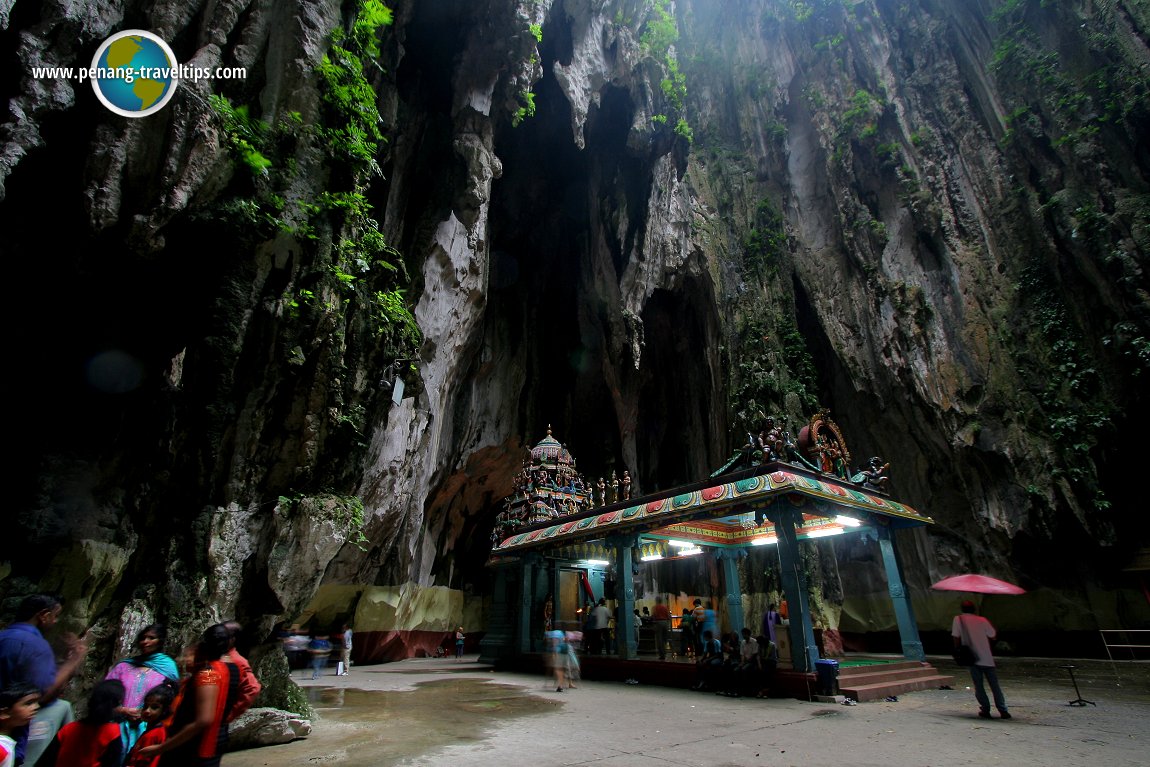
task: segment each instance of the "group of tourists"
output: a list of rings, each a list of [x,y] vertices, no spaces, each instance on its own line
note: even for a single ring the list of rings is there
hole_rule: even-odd
[[[350,625],[346,623],[342,624],[338,632],[328,633],[320,629],[305,631],[298,626],[285,623],[280,626],[277,636],[280,641],[290,668],[311,669],[311,679],[317,681],[331,662],[332,655],[336,656],[336,675],[345,676],[350,675],[351,661],[351,653],[353,646],[353,631]]]
[[[248,662],[235,648],[242,626],[232,620],[206,628],[197,644],[184,650],[176,660],[164,651],[168,632],[162,624],[148,625],[136,634],[136,654],[117,662],[91,692],[82,718],[73,722],[72,706],[58,697],[89,651],[84,637],[64,636],[64,659],[59,663],[43,633],[55,625],[62,611],[61,599],[52,595],[35,594],[23,599],[10,625],[0,632],[0,767],[152,767],[217,766],[227,740],[228,724],[249,708],[262,689]]]
[[[703,642],[697,661],[698,681],[692,689],[712,692],[733,697],[751,696],[761,698],[768,697],[771,679],[776,667],[775,646],[767,636],[761,635],[756,638],[750,628],[742,628],[741,636],[733,632],[723,635],[721,639],[715,636],[711,629],[704,630]]]

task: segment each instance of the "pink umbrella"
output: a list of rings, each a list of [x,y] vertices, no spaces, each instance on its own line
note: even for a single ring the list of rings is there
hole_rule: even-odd
[[[936,590],[968,592],[984,594],[1019,595],[1027,592],[1022,588],[1007,582],[987,576],[974,574],[965,574],[948,577],[933,584],[931,588]]]

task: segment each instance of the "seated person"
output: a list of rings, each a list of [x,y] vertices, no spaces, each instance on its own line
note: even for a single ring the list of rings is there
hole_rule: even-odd
[[[726,693],[735,697],[756,695],[760,689],[761,668],[759,654],[759,645],[749,628],[743,628],[742,633],[742,639],[739,645],[739,658],[732,670]]]
[[[722,681],[724,660],[722,646],[710,630],[705,630],[703,634],[701,653],[697,662],[698,681],[692,689],[699,690],[718,690]]]
[[[737,633],[732,632],[722,635],[721,642],[724,658],[722,666],[722,674],[719,689],[720,694],[737,696],[739,669],[741,662],[741,642]]]

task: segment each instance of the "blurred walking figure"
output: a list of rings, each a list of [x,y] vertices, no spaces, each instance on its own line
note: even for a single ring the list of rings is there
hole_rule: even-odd
[[[309,640],[306,634],[297,626],[293,626],[283,641],[283,647],[289,663],[289,668],[295,668],[306,669],[308,665],[307,661]]]
[[[460,660],[463,658],[465,643],[465,635],[463,631],[463,627],[459,626],[456,631],[455,654],[456,659]]]
[[[567,683],[566,677],[567,651],[565,635],[563,631],[556,629],[545,632],[547,647],[546,658],[547,664],[553,673],[556,686],[556,692],[562,692]]]
[[[568,686],[573,688],[577,686],[575,683],[581,679],[581,670],[577,652],[582,642],[583,636],[583,632],[573,631],[565,632],[565,643],[566,647],[565,668],[567,678]]]
[[[311,657],[311,665],[313,673],[311,678],[314,680],[319,678],[323,670],[326,665],[332,649],[331,644],[326,634],[316,633],[308,645],[308,651]]]
[[[969,667],[977,701],[980,708],[978,716],[985,719],[991,719],[990,704],[984,685],[984,680],[990,685],[995,706],[999,712],[1002,719],[1011,719],[1004,696],[998,681],[994,657],[991,650],[990,641],[996,638],[996,630],[988,620],[975,614],[976,608],[972,601],[964,600],[961,606],[961,614],[955,617],[952,624],[952,636],[955,648],[965,644],[973,650],[975,657],[974,664]]]

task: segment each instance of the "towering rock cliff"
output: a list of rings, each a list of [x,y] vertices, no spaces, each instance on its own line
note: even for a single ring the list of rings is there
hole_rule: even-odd
[[[489,531],[526,446],[552,424],[592,476],[628,467],[642,491],[697,479],[719,465],[758,409],[798,419],[829,406],[859,457],[876,453],[893,462],[894,493],[941,523],[903,546],[928,628],[949,608],[924,592],[933,576],[985,568],[1039,590],[1021,624],[1041,630],[1048,610],[1080,629],[1143,618],[1120,569],[1150,532],[1135,506],[1139,439],[1146,425],[1148,192],[1147,8],[1143,2],[668,2],[573,0],[395,2],[393,15],[376,2],[0,2],[0,49],[8,50],[0,144],[2,246],[17,296],[10,369],[17,371],[17,537],[2,588],[10,597],[34,587],[64,591],[74,625],[93,625],[106,642],[155,615],[185,630],[234,613],[260,633],[313,607],[325,621],[358,610],[385,626],[433,635],[478,610]],[[183,82],[166,110],[141,120],[113,116],[78,82],[32,75],[34,66],[83,66],[112,32],[143,27],[169,41],[181,62],[247,68],[247,80]],[[821,620],[855,631],[889,628],[858,607],[885,587],[868,555],[847,542],[826,548],[811,574],[828,598]]]
[[[1134,549],[1146,541],[1146,524],[1132,509],[1131,476],[1138,471],[1131,445],[1145,422],[1146,298],[1147,199],[1146,194],[1147,10],[1142,3],[893,3],[725,4],[721,15],[704,3],[680,6],[697,115],[689,178],[711,221],[735,222],[708,253],[709,263],[744,262],[719,289],[733,311],[726,319],[742,354],[749,349],[737,329],[760,308],[762,291],[784,318],[794,317],[818,372],[817,391],[861,449],[895,461],[897,492],[940,522],[915,557],[920,586],[947,572],[986,568],[1049,589],[1010,619],[1013,628],[1041,626],[1040,610],[1069,615],[1066,628],[1091,628],[1135,622],[1139,606],[1113,594]],[[764,212],[778,211],[774,231],[787,239],[765,267],[751,258],[763,255]],[[843,580],[865,581],[845,547],[838,560]],[[949,605],[926,602],[919,620],[940,623]],[[765,290],[740,291],[750,272]]]

